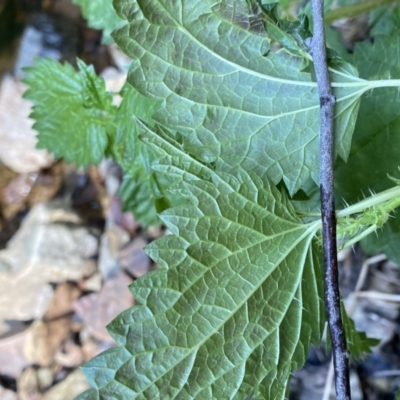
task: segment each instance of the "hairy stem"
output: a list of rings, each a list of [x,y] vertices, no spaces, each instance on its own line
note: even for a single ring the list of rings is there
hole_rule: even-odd
[[[321,132],[320,137],[320,183],[323,245],[325,272],[325,305],[332,344],[337,400],[350,400],[349,367],[349,359],[343,323],[341,318],[339,285],[338,278],[337,246],[336,241],[336,220],[334,198],[333,172],[334,132],[334,110],[336,101],[331,88],[327,62],[323,10],[323,0],[312,0],[312,7],[314,26],[312,45],[312,54],[319,93],[320,103]]]
[[[385,203],[389,203],[386,207],[388,212],[390,212],[400,205],[400,186],[396,186],[394,187],[373,195],[353,205],[349,206],[344,209],[337,212],[336,214],[337,218],[341,218],[350,216],[357,213],[360,213],[371,207],[383,206]]]

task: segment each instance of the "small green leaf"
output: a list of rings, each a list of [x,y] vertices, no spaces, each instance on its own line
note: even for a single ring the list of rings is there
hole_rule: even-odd
[[[342,302],[341,304],[341,314],[346,334],[346,339],[348,347],[351,357],[359,361],[368,354],[372,353],[372,347],[377,346],[380,342],[379,340],[372,338],[368,338],[364,332],[357,331],[353,321],[348,315]]]
[[[26,68],[27,76],[24,81],[29,87],[24,96],[35,104],[31,116],[36,121],[33,128],[38,131],[38,147],[46,149],[54,154],[56,158],[64,157],[67,162],[72,162],[79,166],[85,167],[89,164],[98,164],[102,159],[108,143],[108,132],[112,131],[116,109],[112,104],[112,95],[106,91],[103,79],[96,75],[92,66],[87,66],[81,61],[77,61],[80,71],[76,72],[70,64],[62,64],[52,59],[38,59],[33,67]]]
[[[161,214],[161,219],[173,234],[164,237],[147,246],[147,253],[163,268],[145,275],[131,286],[138,305],[124,312],[108,326],[109,331],[120,347],[109,350],[86,364],[83,369],[91,384],[99,393],[92,398],[151,399],[244,399],[252,393],[254,398],[273,399],[284,399],[286,387],[292,371],[304,363],[310,342],[319,343],[324,320],[322,299],[320,248],[313,239],[319,224],[304,225],[297,217],[289,201],[266,181],[240,168],[230,174],[218,173],[198,162],[182,151],[179,144],[147,130],[143,136],[144,141],[166,156],[153,167],[159,172],[173,176],[190,200],[190,204],[168,210]]]
[[[111,33],[117,25],[121,20],[118,16],[113,6],[113,0],[73,0],[73,3],[80,6],[83,17],[88,20],[88,25],[92,28],[104,31],[102,39],[103,43],[110,43],[113,41],[111,37]]]

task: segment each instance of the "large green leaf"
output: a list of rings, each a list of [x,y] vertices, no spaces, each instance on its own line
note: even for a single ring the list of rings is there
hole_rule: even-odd
[[[384,88],[374,90],[363,98],[361,105],[349,158],[347,164],[339,160],[335,173],[338,199],[344,199],[348,204],[361,199],[371,191],[379,192],[389,188],[394,184],[387,178],[387,174],[398,176],[400,140],[400,110],[398,98],[398,88]],[[354,61],[359,70],[362,77],[380,79],[389,78],[393,79],[400,78],[400,68],[398,52],[400,47],[400,32],[396,30],[390,35],[376,37],[374,44],[366,43],[358,44],[355,48]],[[400,249],[398,245],[400,238],[400,217],[396,214],[396,218],[390,218],[377,235],[370,235],[363,243],[365,250],[371,253],[382,251],[389,257],[400,263]]]
[[[86,166],[91,163],[98,164],[103,158],[108,142],[108,132],[113,130],[113,121],[117,110],[112,104],[112,95],[106,91],[104,80],[96,75],[92,66],[85,65],[82,61],[78,61],[80,72],[76,72],[70,64],[63,64],[51,59],[38,59],[33,67],[26,68],[27,76],[24,81],[29,87],[24,96],[35,104],[31,116],[36,121],[33,128],[38,131],[38,147],[46,149],[54,154],[56,158],[63,158],[80,166]]]
[[[109,331],[119,346],[98,356],[82,368],[94,389],[83,395],[80,399],[244,399],[250,397],[268,399],[283,399],[288,380],[293,370],[299,368],[304,362],[310,342],[319,343],[324,319],[321,298],[321,270],[319,245],[313,239],[319,223],[305,225],[299,220],[287,198],[253,173],[238,169],[231,175],[216,172],[198,162],[183,152],[180,145],[146,130],[144,140],[165,154],[165,158],[155,165],[155,169],[176,178],[191,204],[169,210],[161,214],[161,219],[173,234],[164,237],[147,246],[147,253],[163,268],[145,275],[131,286],[138,305],[124,312],[108,326]]]
[[[318,182],[319,102],[316,85],[308,71],[310,67],[310,56],[304,52],[302,57],[297,50],[293,54],[286,48],[276,52],[270,50],[270,39],[264,27],[266,15],[256,1],[238,0],[233,1],[195,0],[183,2],[160,0],[115,0],[115,8],[125,23],[114,32],[113,37],[119,45],[133,60],[128,80],[141,94],[162,100],[160,109],[152,117],[160,124],[184,134],[184,148],[198,159],[208,163],[213,162],[218,170],[226,170],[239,165],[260,175],[266,173],[273,183],[284,180],[292,194],[310,177]],[[361,93],[368,89],[368,84],[357,77],[356,71],[347,64],[340,63],[331,67],[334,90],[338,102],[336,115],[337,151],[343,158],[347,157]],[[283,39],[289,37],[276,24],[273,37]],[[271,20],[266,29],[271,30]]]
[[[103,31],[103,35],[102,39],[104,43],[108,43],[112,42],[111,33],[112,31],[120,21],[120,20],[113,7],[113,0],[73,0],[73,3],[80,6],[83,17],[87,19],[89,26],[95,29],[101,30]]]

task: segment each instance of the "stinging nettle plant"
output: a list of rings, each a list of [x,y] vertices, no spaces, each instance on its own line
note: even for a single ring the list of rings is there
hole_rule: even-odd
[[[79,71],[51,60],[38,60],[35,66],[27,69],[28,98],[33,101],[39,146],[80,166],[99,163],[104,156],[115,159],[125,171],[120,195],[126,205],[144,225],[162,221],[172,233],[150,244],[145,251],[162,267],[133,282],[131,289],[137,305],[119,315],[107,328],[119,346],[94,357],[83,369],[92,387],[78,399],[285,399],[291,373],[304,364],[310,344],[320,345],[325,323],[320,207],[318,202],[319,168],[320,101],[311,52],[307,16],[291,23],[281,17],[278,7],[259,0],[136,0],[114,0],[115,15],[109,0],[77,0],[92,25],[118,24],[111,37],[132,60],[127,81],[121,92],[122,102],[118,107],[93,69],[78,61]],[[375,42],[357,45],[352,56],[337,48],[328,51],[329,76],[336,101],[335,113],[336,193],[338,203],[352,204],[337,212],[339,242],[343,248],[362,240],[367,253],[383,248],[392,259],[400,260],[400,254],[387,237],[400,237],[400,221],[392,212],[400,203],[399,180],[386,178],[397,175],[400,115],[398,104],[400,34],[394,13],[385,17],[392,25],[390,36],[377,22]],[[377,343],[356,330],[342,307],[348,345],[352,355],[358,359]],[[378,193],[363,199],[368,189]],[[98,14],[109,17],[96,23]],[[379,229],[380,235],[365,236]]]

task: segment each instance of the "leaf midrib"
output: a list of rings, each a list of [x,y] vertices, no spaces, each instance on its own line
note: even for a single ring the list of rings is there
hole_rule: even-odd
[[[305,228],[303,234],[299,236],[297,240],[291,244],[281,258],[279,258],[275,264],[275,266],[260,284],[256,286],[230,314],[230,318],[243,306],[254,293],[265,281],[269,275],[293,250],[303,239],[309,236],[310,241],[320,227],[321,222],[318,220],[307,224],[302,225],[299,223],[296,227],[289,231],[294,231]],[[255,206],[260,207],[260,205],[253,202],[241,194],[237,192],[226,182],[211,170],[196,160],[192,159],[185,153],[154,133],[138,119],[139,126],[140,124],[148,134],[163,142],[167,146],[171,148],[174,153],[181,153],[186,158],[190,158],[191,162],[196,164],[209,173],[210,173],[231,192],[235,192],[237,196],[242,197],[245,201],[250,202]],[[194,347],[188,350],[185,357],[189,354],[198,349],[214,334],[226,323],[225,319],[221,324],[212,331],[201,341]],[[183,359],[174,364],[161,375],[157,378],[157,382],[161,379],[181,362]],[[155,383],[152,382],[139,392],[142,393]],[[293,222],[284,220],[284,219],[278,216],[274,215],[276,217],[287,223],[295,224]],[[287,234],[288,230],[281,233],[275,236],[276,237]],[[203,265],[197,260],[188,255],[195,262]],[[244,249],[247,249],[257,244],[252,244]],[[259,242],[261,243],[270,239],[270,237]],[[149,352],[137,353],[136,356],[140,354],[146,354]],[[237,252],[232,252],[228,257],[229,257]],[[236,251],[243,251],[242,247]],[[304,258],[308,252],[304,252]],[[269,211],[268,211],[271,215],[273,214]],[[261,232],[255,231],[259,234]],[[194,283],[188,287],[193,286]],[[186,170],[185,173],[189,173]],[[154,318],[149,318],[150,320]]]
[[[293,291],[293,295],[288,303],[289,308],[294,299],[295,300],[299,302],[301,301],[303,304],[302,298],[298,300],[295,296],[298,290],[302,290],[301,287],[301,280],[299,280],[296,287],[296,290]],[[223,376],[227,374],[232,369],[230,369],[217,377],[217,378],[210,381],[210,385],[215,382]],[[271,331],[263,340],[263,341],[267,340],[267,338],[277,330],[280,329],[280,324],[277,324],[277,325],[274,330]],[[301,329],[300,330],[299,328],[297,337],[295,342],[299,342],[300,338],[300,333]],[[234,393],[232,398],[237,394],[239,389],[240,389],[240,385],[235,393]],[[301,311],[303,316],[305,310],[303,307],[302,307]],[[306,251],[304,254],[304,258],[307,258],[308,255]],[[240,308],[244,305],[238,308],[239,309],[232,313],[232,317]],[[284,314],[281,320],[281,323],[284,317],[285,319],[285,315]],[[312,249],[310,245],[308,247],[312,252]],[[180,393],[176,393],[178,394],[173,398],[175,399]],[[318,291],[316,287],[315,288],[316,293]],[[235,367],[239,366],[235,364],[234,367]],[[252,352],[253,353],[255,349],[253,349]],[[315,282],[315,279],[312,281]],[[300,319],[303,320],[303,317]]]
[[[290,85],[303,86],[316,88],[318,83],[310,81],[297,81],[274,77],[272,76],[263,74],[240,65],[222,57],[197,39],[186,29],[181,25],[178,22],[165,7],[164,4],[159,4],[164,10],[167,15],[175,22],[175,29],[179,30],[186,35],[201,48],[205,49],[209,53],[214,57],[234,68],[233,73],[240,71],[257,77],[263,80],[270,80],[270,81],[282,83]],[[360,78],[354,77],[350,75],[344,75],[343,72],[332,69],[330,70],[340,75],[356,80],[355,82],[345,82],[341,83],[337,82],[332,82],[332,87],[346,87],[369,86],[368,81],[363,80]],[[146,52],[150,52],[142,46],[135,40],[136,45]],[[167,62],[159,56],[152,53],[151,54],[163,62]],[[143,16],[149,25],[154,25],[147,19],[142,11]],[[131,22],[127,21],[128,25]]]
[[[319,223],[314,223],[308,224],[309,226],[299,238],[295,241],[275,264],[275,268],[271,270],[264,280],[259,283],[244,299],[241,303],[231,311],[229,318],[231,318],[248,300],[258,290],[268,277],[293,250],[302,240],[309,236],[309,243],[311,240],[315,233],[319,228]],[[162,378],[172,370],[190,354],[197,350],[212,336],[217,333],[227,320],[225,318],[223,322],[214,329],[195,346],[191,348],[188,348],[185,356],[165,370],[165,372],[158,377],[157,380],[152,382],[136,394],[142,393],[154,384],[154,382],[162,380]],[[135,357],[153,352],[146,352],[136,353]],[[141,323],[147,320],[153,320],[155,316],[142,320]],[[292,301],[296,291],[293,291],[290,301]],[[303,252],[303,258],[306,256],[307,252]],[[197,259],[193,261],[200,263]],[[164,348],[162,347],[156,349],[158,350]],[[173,346],[181,348],[180,346]]]

